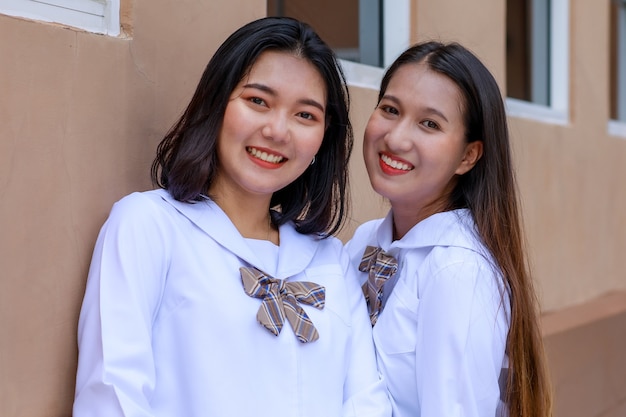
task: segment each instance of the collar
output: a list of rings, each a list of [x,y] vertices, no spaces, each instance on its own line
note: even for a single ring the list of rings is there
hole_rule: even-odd
[[[225,212],[214,202],[208,198],[202,201],[191,203],[180,202],[174,199],[167,190],[160,189],[154,191],[168,204],[194,224],[206,234],[223,247],[250,265],[255,266],[264,265],[257,254],[253,252]],[[294,224],[290,222],[279,226],[280,239],[279,256],[276,278],[282,279],[299,274],[310,264],[320,243],[320,239],[312,235],[306,235],[296,232]]]
[[[392,241],[393,223],[393,210],[389,211],[377,230],[376,238],[379,246],[387,251],[391,251],[395,248],[401,249],[437,246],[453,246],[474,249],[480,240],[475,229],[475,224],[469,209],[458,209],[434,214],[419,222],[400,240]]]

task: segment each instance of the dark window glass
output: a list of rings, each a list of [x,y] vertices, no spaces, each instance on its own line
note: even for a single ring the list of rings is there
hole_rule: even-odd
[[[551,46],[550,31],[550,0],[507,0],[506,21],[506,56],[507,96],[518,99],[544,105],[550,105],[550,50]]]
[[[382,66],[382,0],[318,0],[314,1],[294,0],[267,0],[267,16],[287,16],[296,18],[310,24],[319,34],[335,51],[340,58],[351,61],[377,66]]]

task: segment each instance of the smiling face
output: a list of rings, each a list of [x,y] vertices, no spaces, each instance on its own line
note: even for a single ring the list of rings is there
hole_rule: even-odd
[[[323,79],[315,67],[306,60],[285,52],[267,51],[259,56],[247,75],[239,83],[232,92],[224,114],[223,124],[218,138],[217,151],[219,167],[208,194],[219,198],[234,195],[243,199],[258,198],[269,200],[274,192],[283,188],[302,174],[311,163],[322,143],[325,127],[326,87]]]
[[[450,195],[459,176],[470,170],[481,155],[483,144],[479,141],[466,143],[463,111],[464,101],[459,89],[450,78],[431,70],[423,63],[410,63],[400,67],[392,77],[383,96],[369,120],[364,135],[364,158],[371,183],[376,192],[389,199],[394,210],[394,217],[398,213],[413,213],[415,223],[435,213],[445,210],[449,206]]]

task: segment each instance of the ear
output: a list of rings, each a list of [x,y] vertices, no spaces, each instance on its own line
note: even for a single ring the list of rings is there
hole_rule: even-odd
[[[467,144],[465,150],[463,157],[460,164],[455,172],[457,175],[462,175],[468,172],[472,169],[482,156],[483,152],[483,141],[477,140]]]

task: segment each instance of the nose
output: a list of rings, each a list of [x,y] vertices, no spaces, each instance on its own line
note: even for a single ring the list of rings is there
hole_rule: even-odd
[[[268,116],[262,129],[263,136],[269,139],[276,141],[286,141],[289,137],[289,123],[287,115],[285,113],[278,111],[272,111]]]
[[[384,136],[384,140],[389,150],[393,153],[400,153],[409,151],[411,149],[412,145],[411,135],[413,134],[408,122],[403,121],[390,127]]]

